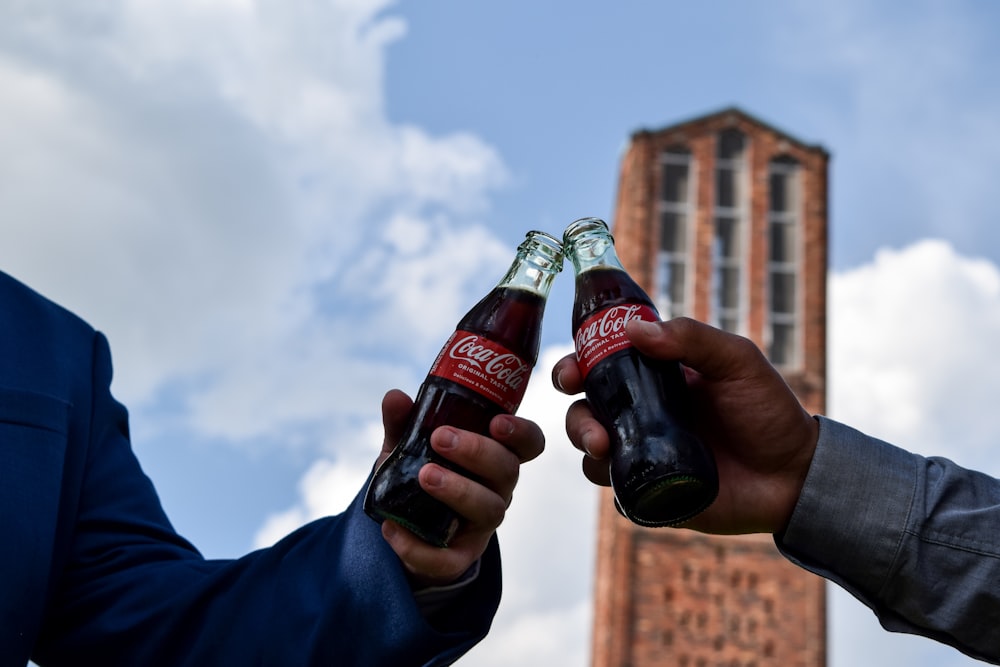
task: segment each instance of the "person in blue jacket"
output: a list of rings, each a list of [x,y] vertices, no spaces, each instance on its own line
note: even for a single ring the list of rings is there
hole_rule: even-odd
[[[131,449],[126,409],[110,395],[112,367],[107,339],[76,316],[0,272],[0,666],[42,665],[161,666],[449,665],[486,634],[500,599],[500,563],[495,531],[511,498],[520,463],[541,454],[544,440],[539,428],[530,421],[506,415],[493,419],[490,438],[442,427],[432,440],[441,453],[477,475],[478,483],[437,466],[427,465],[420,475],[427,491],[455,508],[466,520],[451,549],[436,549],[391,522],[380,526],[364,514],[358,497],[343,514],[311,522],[272,546],[233,560],[208,560],[174,531]],[[404,393],[391,390],[383,401],[386,455],[411,403]]]
[[[1000,664],[1000,480],[939,457],[926,458],[906,451],[827,418],[808,414],[775,368],[751,341],[685,317],[662,323],[632,321],[625,330],[636,348],[653,358],[681,361],[687,373],[695,431],[714,453],[719,468],[720,492],[716,502],[684,527],[715,534],[772,533],[778,549],[793,562],[839,584],[872,609],[885,629],[926,636],[954,647],[975,658]],[[606,431],[595,419],[585,399],[572,404],[567,414],[567,435],[584,454],[584,472],[591,481],[607,486],[609,445]],[[552,375],[555,386],[569,395],[582,392],[582,379],[572,354],[556,363]]]

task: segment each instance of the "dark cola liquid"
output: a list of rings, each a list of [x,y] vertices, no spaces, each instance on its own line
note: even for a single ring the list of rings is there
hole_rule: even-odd
[[[472,478],[471,474],[436,454],[430,446],[430,434],[439,426],[448,425],[488,436],[491,419],[505,410],[502,406],[478,392],[452,381],[430,374],[420,387],[403,435],[390,455],[375,473],[366,495],[364,509],[375,520],[393,519],[431,544],[446,547],[460,526],[460,517],[449,507],[427,494],[419,485],[418,472],[426,463],[434,462]],[[515,353],[532,366],[537,358],[544,300],[540,295],[522,289],[496,288],[466,314],[458,324],[457,329],[480,334]]]
[[[684,522],[707,508],[718,494],[717,469],[711,455],[686,427],[687,401],[686,383],[679,363],[650,359],[631,346],[604,359],[591,369],[585,380],[584,389],[592,410],[611,437],[610,473],[617,507],[630,520],[644,526],[667,526]],[[621,304],[653,305],[643,290],[623,270],[598,268],[577,275],[573,322],[574,335],[585,320],[599,310]]]

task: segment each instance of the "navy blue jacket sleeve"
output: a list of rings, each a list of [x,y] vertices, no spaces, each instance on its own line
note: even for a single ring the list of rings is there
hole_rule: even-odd
[[[926,458],[903,450],[831,420],[820,418],[820,439],[803,491],[786,530],[775,538],[778,546],[789,559],[839,584],[872,609],[885,629],[927,636],[950,645],[978,659],[996,663],[1000,660],[1000,633],[996,632],[1000,611],[1000,481],[983,473],[967,470],[944,458]]]
[[[499,602],[500,584],[499,554],[495,539],[483,559],[480,574],[431,625],[418,610],[399,561],[381,537],[378,526],[361,512],[358,498],[344,514],[310,523],[273,546],[234,560],[206,560],[173,530],[147,477],[143,473],[130,448],[126,410],[110,396],[111,358],[103,336],[94,334],[89,406],[76,400],[72,419],[87,424],[69,429],[81,441],[68,443],[64,491],[73,497],[63,502],[60,526],[71,534],[64,542],[67,553],[57,558],[45,616],[33,656],[42,665],[271,665],[284,667],[304,665],[438,665],[451,663],[485,635]]]

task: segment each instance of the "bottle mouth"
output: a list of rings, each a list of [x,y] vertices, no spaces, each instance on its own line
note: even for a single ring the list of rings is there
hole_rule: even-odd
[[[525,239],[518,248],[518,253],[526,256],[530,251],[535,258],[534,262],[544,269],[555,268],[556,272],[563,270],[564,250],[562,242],[556,237],[543,231],[533,230],[527,233]],[[542,263],[538,259],[543,259]],[[547,261],[547,266],[543,263]]]
[[[608,226],[602,219],[593,217],[579,219],[570,224],[565,230],[563,236],[563,246],[568,257],[575,261],[581,259],[590,261],[602,257],[614,243],[613,237],[609,230]]]
[[[531,240],[536,240],[546,244],[555,251],[560,252],[562,251],[562,242],[555,236],[543,231],[535,230],[531,230],[526,235],[526,241]]]
[[[571,239],[579,235],[591,232],[598,232],[604,234],[613,239],[609,226],[603,219],[595,217],[585,217],[576,220],[568,225],[563,234],[563,244],[566,245],[570,243]]]

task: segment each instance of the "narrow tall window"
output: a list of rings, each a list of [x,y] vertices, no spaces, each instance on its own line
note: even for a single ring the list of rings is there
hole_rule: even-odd
[[[661,154],[662,185],[659,210],[661,230],[661,239],[657,271],[656,304],[662,318],[667,319],[688,314],[687,278],[690,261],[689,238],[689,229],[692,218],[692,157],[690,151],[682,147],[673,147]]]
[[[743,291],[744,237],[747,225],[746,166],[746,138],[739,130],[730,129],[720,133],[717,138],[715,203],[714,214],[714,240],[712,252],[713,272],[711,315],[713,324],[728,331],[739,332],[743,321]]]
[[[798,299],[798,282],[800,251],[800,227],[801,203],[799,167],[794,159],[780,156],[769,164],[769,192],[768,325],[768,352],[770,360],[777,366],[786,368],[798,365],[800,359],[798,338],[800,329]]]

